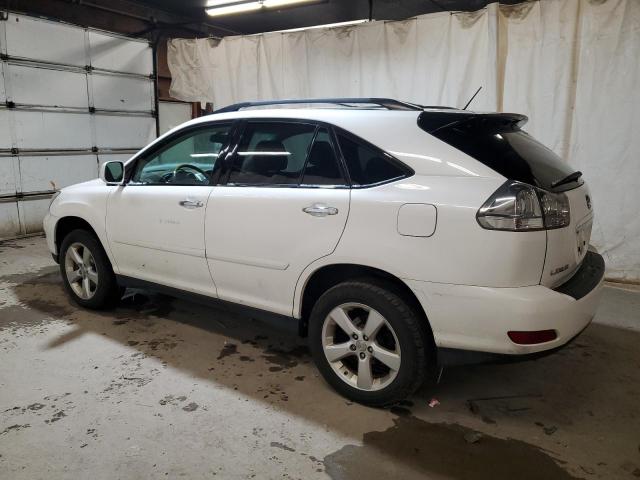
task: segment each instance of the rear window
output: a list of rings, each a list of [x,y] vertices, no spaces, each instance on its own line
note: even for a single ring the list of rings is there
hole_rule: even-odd
[[[513,123],[485,121],[477,117],[441,128],[430,133],[436,137],[470,156],[509,179],[519,181],[552,191],[552,183],[562,179],[576,171],[552,151],[543,145]],[[557,191],[575,188],[578,182],[572,182],[553,189]],[[430,131],[421,117],[418,124],[424,131]]]

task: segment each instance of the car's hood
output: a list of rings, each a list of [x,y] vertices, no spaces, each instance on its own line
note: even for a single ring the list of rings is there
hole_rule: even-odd
[[[104,186],[105,184],[101,179],[97,178],[95,179],[94,179],[64,187],[59,190],[64,192],[69,191],[76,190],[74,189],[84,188],[92,186],[97,186],[99,185]]]

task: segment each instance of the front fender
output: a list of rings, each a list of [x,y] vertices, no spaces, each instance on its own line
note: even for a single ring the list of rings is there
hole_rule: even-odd
[[[48,221],[52,223],[48,228],[53,235],[56,246],[59,240],[55,236],[59,222],[68,217],[76,217],[88,223],[100,241],[116,273],[120,273],[111,250],[106,232],[106,214],[109,195],[117,187],[105,185],[103,181],[97,180],[77,185],[64,189],[51,206]]]

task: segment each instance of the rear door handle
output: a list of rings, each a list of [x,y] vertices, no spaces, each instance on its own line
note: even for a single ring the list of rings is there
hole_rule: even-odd
[[[310,215],[317,217],[324,217],[328,215],[334,215],[338,214],[338,208],[332,207],[322,204],[316,204],[302,209],[302,211]]]
[[[204,203],[203,202],[198,200],[193,200],[188,198],[179,202],[180,206],[181,206],[188,209],[199,208],[203,207]]]

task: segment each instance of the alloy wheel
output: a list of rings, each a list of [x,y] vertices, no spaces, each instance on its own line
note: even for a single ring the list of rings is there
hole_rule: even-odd
[[[401,354],[399,341],[389,322],[375,309],[359,303],[347,303],[335,307],[325,318],[322,330],[322,345],[325,356],[335,373],[345,382],[353,387],[366,391],[375,391],[385,388],[396,378],[401,364]]]
[[[66,252],[65,259],[65,270],[68,283],[76,295],[80,298],[84,300],[90,299],[94,296],[98,286],[99,278],[94,257],[90,250],[86,246],[79,242],[75,242],[69,246]]]

